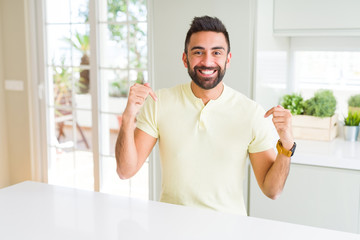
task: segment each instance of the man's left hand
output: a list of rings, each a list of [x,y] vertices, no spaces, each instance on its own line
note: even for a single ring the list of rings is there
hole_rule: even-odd
[[[291,149],[294,143],[294,141],[292,133],[292,116],[291,112],[280,105],[277,106],[272,108],[265,113],[264,117],[268,117],[271,115],[273,115],[272,121],[277,131],[280,138],[280,140],[282,144],[285,149]]]

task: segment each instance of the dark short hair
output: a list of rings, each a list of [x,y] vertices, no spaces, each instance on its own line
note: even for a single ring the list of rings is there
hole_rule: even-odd
[[[187,55],[187,48],[190,41],[190,38],[192,34],[203,31],[210,31],[224,34],[228,47],[228,54],[230,51],[230,44],[229,35],[223,23],[217,18],[215,17],[203,16],[201,17],[194,17],[194,18],[187,33],[185,41],[185,46],[184,51]]]

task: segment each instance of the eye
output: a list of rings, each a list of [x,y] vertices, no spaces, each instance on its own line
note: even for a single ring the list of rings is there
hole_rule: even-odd
[[[200,51],[194,51],[193,54],[196,55],[202,55],[202,52]]]
[[[214,55],[218,55],[216,56],[221,55],[222,55],[222,52],[220,51],[216,51],[215,50]]]

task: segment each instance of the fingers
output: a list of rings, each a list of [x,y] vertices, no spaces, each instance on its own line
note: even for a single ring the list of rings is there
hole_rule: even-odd
[[[149,95],[154,99],[152,100],[157,101],[157,97],[155,93],[151,88],[149,83],[146,83],[143,85],[149,88],[150,88]]]
[[[283,146],[290,149],[293,144],[294,140],[292,134],[292,116],[291,112],[280,105],[277,106],[272,108],[265,113],[264,117],[268,117],[271,115],[273,116],[272,121],[276,129],[281,141],[283,144]]]
[[[268,117],[271,115],[273,116],[272,121],[278,131],[281,130],[285,130],[291,128],[291,122],[292,116],[289,110],[285,109],[280,105],[277,106],[272,108],[265,113],[264,117]]]
[[[137,83],[130,87],[129,98],[133,99],[131,100],[136,100],[136,104],[137,103],[143,104],[142,103],[147,97],[149,95],[154,99],[152,100],[157,101],[157,97],[155,93],[149,85],[149,83],[145,83],[144,85],[138,84]]]
[[[123,116],[127,116],[129,118],[135,118],[138,113],[140,109],[143,105],[146,99],[149,95],[155,100],[153,101],[157,101],[157,98],[154,92],[151,88],[148,83],[144,84],[145,85],[135,83],[134,85],[130,87],[130,91],[129,92],[127,105],[123,113]]]
[[[264,116],[266,118],[273,114],[276,110],[284,109],[283,106],[279,105],[277,106],[272,108],[267,111]]]

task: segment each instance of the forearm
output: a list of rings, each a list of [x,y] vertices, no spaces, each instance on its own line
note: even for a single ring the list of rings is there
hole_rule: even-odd
[[[122,120],[122,124],[116,144],[115,152],[117,164],[117,173],[121,179],[126,179],[131,177],[137,172],[138,166],[138,159],[134,133],[135,127],[135,117],[127,117],[124,115]]]
[[[275,161],[270,168],[265,177],[263,184],[263,191],[265,195],[272,199],[276,199],[279,196],[283,189],[290,169],[290,160],[291,158],[286,156],[282,154],[278,154]]]

